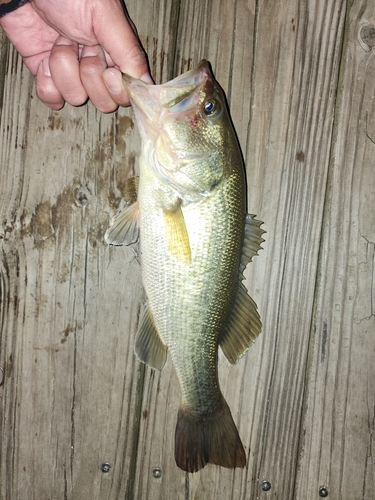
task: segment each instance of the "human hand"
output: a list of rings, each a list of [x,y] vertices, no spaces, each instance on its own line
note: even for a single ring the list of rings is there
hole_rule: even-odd
[[[8,37],[22,57],[24,62],[34,77],[38,97],[52,109],[61,109],[65,101],[75,106],[81,105],[89,98],[98,109],[104,112],[114,111],[118,105],[129,105],[129,99],[121,78],[121,71],[152,84],[148,71],[145,54],[142,49],[133,24],[122,8],[119,0],[33,0],[1,18],[0,23]]]

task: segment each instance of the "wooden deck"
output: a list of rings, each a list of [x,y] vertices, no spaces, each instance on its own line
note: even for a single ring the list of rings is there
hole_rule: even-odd
[[[0,247],[0,362],[5,378],[0,390],[1,414],[0,500],[251,500],[259,499],[311,500],[323,497],[327,489],[329,500],[370,500],[375,498],[375,2],[363,0],[276,0],[127,1],[127,5],[149,57],[151,70],[156,82],[164,82],[207,58],[226,93],[247,166],[249,212],[258,214],[267,232],[264,249],[248,268],[246,284],[259,307],[263,323],[262,335],[235,368],[220,357],[220,379],[248,455],[248,467],[232,471],[212,465],[190,476],[176,467],[173,455],[175,425],[180,390],[170,360],[160,374],[139,363],[132,352],[143,295],[138,257],[133,248],[108,248],[103,238],[111,217],[119,208],[125,179],[136,171],[140,144],[131,108],[108,115],[99,114],[91,105],[52,112],[37,100],[31,77],[4,36],[0,34]],[[271,484],[268,492],[261,490],[264,480]]]

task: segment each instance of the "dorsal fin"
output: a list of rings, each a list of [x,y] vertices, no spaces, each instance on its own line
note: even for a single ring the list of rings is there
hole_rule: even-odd
[[[257,307],[252,298],[248,294],[246,288],[241,280],[238,289],[236,299],[227,324],[225,330],[221,333],[218,341],[222,350],[229,362],[233,364],[237,363],[261,332],[261,322]]]
[[[242,281],[244,279],[243,272],[247,265],[258,252],[262,248],[261,245],[264,240],[261,236],[266,232],[259,227],[264,223],[255,219],[255,215],[247,214],[245,222],[244,240],[239,272],[239,283],[235,302],[226,327],[219,336],[219,344],[228,360],[233,364],[237,363],[261,332],[261,322],[257,307],[253,300],[248,294],[247,290]]]
[[[247,214],[245,220],[245,225],[244,240],[241,259],[240,272],[243,272],[247,265],[258,252],[262,248],[261,244],[265,241],[262,236],[266,232],[260,227],[264,222],[255,219],[256,216],[252,214]]]

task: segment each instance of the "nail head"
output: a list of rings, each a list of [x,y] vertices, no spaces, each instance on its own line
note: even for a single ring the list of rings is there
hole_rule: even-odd
[[[327,497],[328,497],[328,490],[326,489],[327,488],[321,487],[319,491],[319,496],[324,498]]]
[[[108,463],[104,463],[101,465],[101,469],[103,473],[108,473],[110,471],[111,465]]]
[[[158,479],[161,478],[162,474],[162,471],[160,467],[155,467],[152,472],[153,476],[153,477]]]
[[[271,483],[268,481],[263,481],[261,485],[261,489],[266,492],[269,491],[270,491],[271,487]]]

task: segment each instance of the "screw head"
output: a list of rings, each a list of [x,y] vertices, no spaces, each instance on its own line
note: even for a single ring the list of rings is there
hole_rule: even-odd
[[[162,474],[162,471],[160,467],[155,467],[152,472],[153,477],[157,479],[161,478]]]
[[[261,484],[261,489],[266,492],[269,491],[270,491],[271,487],[271,483],[268,481],[263,481]]]
[[[103,473],[108,473],[110,471],[111,465],[108,463],[104,463],[101,465],[101,469]]]
[[[319,490],[319,496],[324,498],[327,497],[328,497],[328,491],[325,487],[321,487]]]

